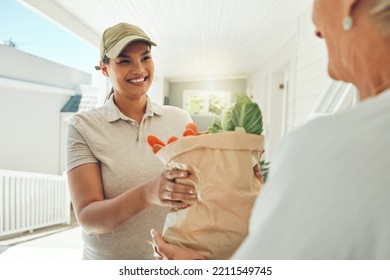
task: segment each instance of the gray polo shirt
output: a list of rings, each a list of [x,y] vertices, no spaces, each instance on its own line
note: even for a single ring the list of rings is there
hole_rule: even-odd
[[[100,164],[104,189],[105,198],[110,199],[147,180],[161,173],[166,168],[152,152],[150,147],[145,140],[149,134],[155,134],[165,143],[170,136],[182,137],[185,125],[192,121],[188,113],[181,109],[171,106],[160,106],[154,103],[148,98],[145,114],[140,124],[121,113],[111,97],[104,106],[88,111],[81,112],[75,115],[70,121],[68,128],[66,156],[66,170],[68,171],[83,164],[96,162]],[[161,231],[168,209],[155,206],[144,210],[110,233],[99,235],[89,235],[83,232],[84,248],[84,259],[153,259],[151,246],[147,244],[147,240],[151,240],[149,232],[152,227]]]

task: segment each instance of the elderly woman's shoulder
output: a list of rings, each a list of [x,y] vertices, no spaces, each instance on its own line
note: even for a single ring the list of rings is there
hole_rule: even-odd
[[[379,96],[369,99],[357,104],[354,108],[348,109],[328,116],[320,117],[309,121],[289,133],[290,139],[293,139],[298,142],[313,143],[338,141],[343,138],[354,136],[358,139],[359,135],[369,134],[374,135],[381,132],[384,123],[390,122],[390,89]]]

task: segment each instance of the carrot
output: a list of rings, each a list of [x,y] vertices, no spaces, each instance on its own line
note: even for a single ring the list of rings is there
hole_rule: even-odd
[[[171,136],[168,140],[167,143],[169,144],[179,139],[179,138],[175,136]]]
[[[153,148],[155,144],[158,144],[162,146],[166,146],[164,145],[166,144],[155,135],[151,134],[147,137],[147,141],[149,145]]]
[[[154,144],[153,148],[152,146],[153,153],[157,153],[161,148],[165,146],[164,144],[164,146],[159,144]]]
[[[184,137],[189,136],[195,136],[199,135],[193,130],[194,129],[188,128],[183,132],[183,135]]]
[[[190,129],[192,129],[194,131],[195,135],[196,135],[200,134],[198,132],[198,128],[196,124],[194,123],[189,123],[185,126],[185,130]]]

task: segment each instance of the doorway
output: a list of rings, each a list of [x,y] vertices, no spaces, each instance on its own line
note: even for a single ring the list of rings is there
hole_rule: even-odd
[[[267,103],[267,108],[268,107],[266,119],[267,119],[266,144],[265,157],[268,161],[271,159],[275,149],[286,132],[287,124],[288,98],[289,88],[289,77],[290,63],[287,63],[282,66],[271,73],[268,80]]]

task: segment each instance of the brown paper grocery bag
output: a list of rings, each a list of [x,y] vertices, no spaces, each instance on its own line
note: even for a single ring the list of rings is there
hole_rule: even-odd
[[[247,134],[240,132],[222,132],[214,134],[206,134],[198,136],[191,136],[180,139],[162,148],[156,155],[168,168],[187,170],[192,174],[187,179],[178,179],[177,182],[195,186],[199,200],[186,209],[176,210],[172,209],[166,219],[163,232],[164,239],[168,242],[200,253],[207,259],[229,259],[241,243],[248,233],[248,222],[253,205],[262,183],[254,174],[253,167],[258,163],[263,149],[264,139],[262,135]]]

